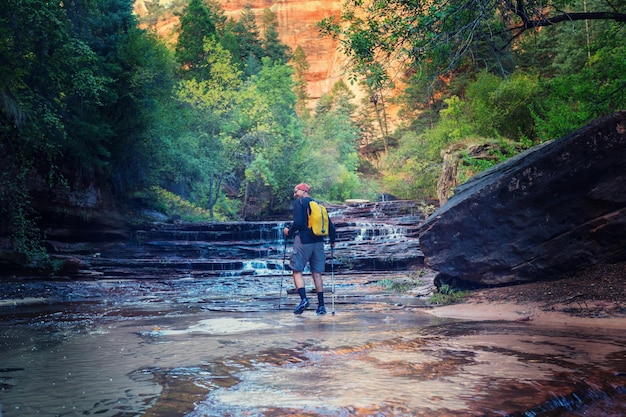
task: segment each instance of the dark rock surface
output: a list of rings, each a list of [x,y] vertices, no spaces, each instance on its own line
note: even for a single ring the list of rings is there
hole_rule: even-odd
[[[593,265],[612,263],[626,260],[626,112],[620,112],[598,120],[559,140],[547,142],[478,175],[456,189],[455,195],[423,223],[419,233],[421,248],[425,255],[426,266],[438,271],[437,283],[455,286],[474,285],[495,285],[559,279]]]
[[[285,243],[281,230],[290,221],[198,223],[150,221],[136,222],[120,222],[103,211],[100,216],[94,215],[84,219],[79,216],[52,217],[46,229],[47,239],[45,243],[48,253],[62,265],[55,275],[75,279],[115,279],[119,278],[150,279],[181,277],[195,278],[252,275],[273,275],[286,273],[284,264],[288,262],[292,241]],[[419,247],[417,232],[420,223],[424,218],[415,201],[388,201],[328,206],[329,212],[339,232],[332,264],[329,250],[327,254],[327,271],[392,271],[423,267],[423,255]],[[20,272],[17,268],[8,268],[3,271],[5,277],[16,275],[32,275],[33,271]]]

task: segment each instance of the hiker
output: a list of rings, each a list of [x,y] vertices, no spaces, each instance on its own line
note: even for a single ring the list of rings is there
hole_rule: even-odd
[[[310,199],[310,187],[305,183],[299,183],[294,189],[295,200],[293,206],[293,223],[290,228],[285,226],[283,232],[286,237],[295,237],[290,262],[290,266],[293,272],[294,284],[301,300],[294,310],[294,314],[299,315],[311,304],[306,296],[303,272],[308,262],[311,271],[318,300],[317,315],[327,314],[324,302],[324,292],[322,274],[325,269],[325,259],[324,244],[325,236],[316,236],[308,226],[308,211]],[[333,222],[328,218],[328,235],[331,247],[335,246],[336,232]]]

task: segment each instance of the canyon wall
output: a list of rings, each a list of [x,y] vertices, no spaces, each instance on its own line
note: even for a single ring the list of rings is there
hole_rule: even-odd
[[[219,2],[227,17],[238,21],[241,11],[248,4],[257,17],[257,23],[260,27],[261,17],[264,9],[271,9],[277,16],[281,41],[294,50],[299,45],[304,49],[310,67],[307,76],[309,95],[313,100],[330,91],[333,84],[343,78],[349,86],[345,69],[345,57],[339,52],[337,42],[327,37],[321,37],[316,23],[330,16],[340,16],[342,0],[220,0]],[[154,27],[158,33],[166,39],[172,39],[180,18],[175,14],[181,12],[188,2],[184,0],[135,0],[134,11],[146,25]],[[352,86],[353,91],[359,100],[362,96],[362,93]]]

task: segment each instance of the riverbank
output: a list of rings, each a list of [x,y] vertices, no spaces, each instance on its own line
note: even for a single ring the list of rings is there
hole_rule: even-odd
[[[598,265],[569,278],[548,282],[539,282],[503,287],[477,290],[470,292],[463,303],[437,307],[427,310],[431,314],[439,317],[458,318],[477,320],[497,320],[527,322],[543,325],[591,326],[602,328],[626,328],[626,262],[609,265]]]

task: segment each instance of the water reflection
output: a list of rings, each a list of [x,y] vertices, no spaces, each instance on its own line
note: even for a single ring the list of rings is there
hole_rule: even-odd
[[[625,406],[626,335],[612,330],[541,327],[528,323],[476,322],[435,318],[423,312],[410,296],[353,289],[356,277],[337,277],[344,294],[337,301],[337,316],[317,317],[312,310],[295,317],[289,310],[295,299],[285,297],[286,309],[278,310],[271,293],[223,304],[195,299],[181,290],[183,283],[169,284],[170,294],[160,285],[142,284],[147,297],[113,297],[4,309],[0,329],[0,402],[3,417],[36,416],[253,416],[513,416],[621,415],[597,410],[597,404],[623,411]],[[596,406],[592,414],[586,414],[590,405]]]

